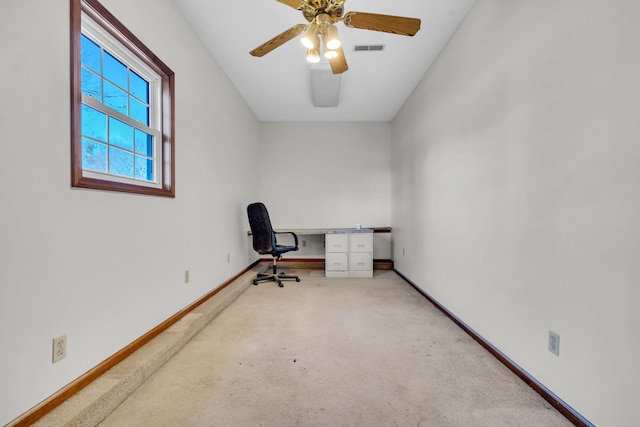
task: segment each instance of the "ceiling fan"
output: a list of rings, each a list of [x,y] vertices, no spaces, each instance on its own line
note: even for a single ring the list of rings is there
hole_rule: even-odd
[[[276,0],[301,12],[310,24],[297,24],[251,51],[252,56],[261,57],[301,34],[301,42],[307,49],[307,62],[316,63],[320,61],[320,50],[321,40],[324,47],[324,55],[329,61],[333,74],[340,74],[348,70],[348,65],[340,41],[335,23],[341,21],[348,27],[384,32],[407,36],[413,36],[420,30],[421,19],[388,15],[358,12],[348,12],[344,15],[344,4],[346,0]]]

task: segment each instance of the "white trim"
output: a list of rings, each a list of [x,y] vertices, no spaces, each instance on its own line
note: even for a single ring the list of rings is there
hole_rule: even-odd
[[[133,119],[105,105],[100,101],[92,97],[82,94],[82,103],[91,107],[153,136],[154,141],[153,148],[153,162],[154,180],[150,181],[83,169],[82,174],[86,177],[114,182],[131,184],[153,188],[163,188],[163,169],[161,164],[164,154],[162,150],[162,105],[161,101],[162,81],[160,76],[142,60],[84,12],[82,12],[81,21],[81,33],[108,52],[146,80],[149,84],[149,126]],[[100,77],[104,79],[104,70],[100,70]],[[135,148],[131,151],[135,153]]]
[[[82,96],[82,104],[85,104],[131,126],[150,134],[157,138],[161,138],[161,131],[155,128],[148,127],[143,123],[133,119],[130,117],[123,114],[104,105],[103,103],[92,97],[83,93]]]
[[[132,178],[109,173],[95,171],[84,169],[83,172],[83,176],[87,178],[97,179],[105,181],[142,186],[153,188],[161,188],[161,185],[156,185],[149,181]],[[158,167],[157,166],[157,160],[154,159],[154,168]]]

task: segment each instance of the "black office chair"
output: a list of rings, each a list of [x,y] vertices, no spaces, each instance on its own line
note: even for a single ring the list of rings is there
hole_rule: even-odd
[[[270,254],[273,258],[272,273],[268,274],[264,273],[260,273],[253,281],[254,286],[263,281],[273,281],[277,282],[279,287],[284,287],[282,280],[295,280],[300,283],[300,277],[293,275],[288,275],[282,272],[277,274],[277,261],[284,253],[298,250],[298,242],[297,235],[292,232],[275,232],[272,227],[268,212],[264,204],[258,202],[250,204],[247,208],[248,217],[251,230],[253,237],[253,247],[259,254],[263,255]],[[277,241],[277,235],[283,235],[286,234],[292,236],[294,240],[295,244],[292,246],[279,245]]]

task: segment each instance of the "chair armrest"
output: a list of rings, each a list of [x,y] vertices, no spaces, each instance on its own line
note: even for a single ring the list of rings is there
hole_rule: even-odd
[[[272,236],[273,238],[273,247],[276,247],[277,243],[277,235],[282,235],[286,234],[290,235],[294,238],[295,244],[294,246],[297,248],[298,246],[298,238],[296,234],[292,232],[278,232],[274,231]]]

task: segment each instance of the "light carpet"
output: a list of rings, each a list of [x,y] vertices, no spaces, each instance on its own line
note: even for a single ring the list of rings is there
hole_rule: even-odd
[[[249,287],[133,393],[102,422],[101,426],[509,426],[571,426],[569,421],[392,271],[376,271],[373,279],[326,279],[320,270],[297,270],[302,282],[286,282],[283,289],[269,282]]]

